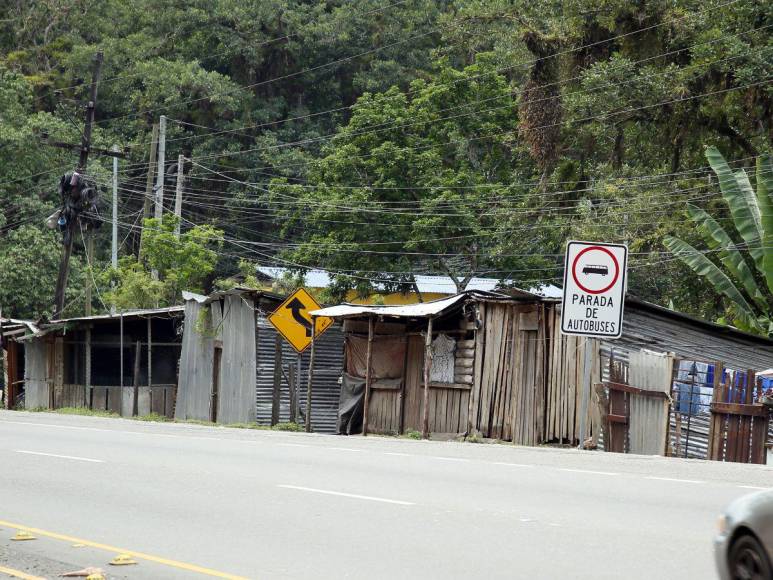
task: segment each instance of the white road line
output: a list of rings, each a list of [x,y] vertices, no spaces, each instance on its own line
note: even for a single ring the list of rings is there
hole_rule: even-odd
[[[742,485],[738,485],[737,488],[756,490],[769,490],[773,489],[773,488],[768,487],[754,486]]]
[[[277,485],[281,488],[297,490],[329,495],[372,501],[407,506],[416,505],[412,502],[369,496],[332,491],[293,485]]]
[[[396,456],[405,457],[414,457],[416,456],[408,453],[392,452],[384,452],[384,455]]]
[[[702,484],[706,481],[672,478],[652,476],[648,476],[644,479],[653,480],[664,481],[684,483]]]
[[[513,463],[503,462],[492,462],[493,465],[497,465],[514,467],[527,468],[531,468],[535,467],[534,465],[526,464]]]
[[[106,463],[102,460],[88,458],[73,456],[47,453],[21,450],[13,450],[17,453],[58,458],[74,460],[97,463]]]
[[[279,446],[296,447],[306,448],[311,447],[311,445],[294,443],[278,443],[277,445]]]
[[[564,468],[559,468],[560,471],[570,472],[577,473],[582,473],[600,475],[612,476],[616,476],[620,475],[620,473],[589,470],[580,469]]]
[[[447,457],[435,456],[429,456],[430,459],[442,460],[443,461],[464,462],[468,462],[469,460],[468,459],[460,458]]]

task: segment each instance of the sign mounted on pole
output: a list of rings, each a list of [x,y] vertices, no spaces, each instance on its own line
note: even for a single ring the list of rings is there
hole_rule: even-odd
[[[268,320],[298,353],[302,353],[311,343],[312,324],[309,312],[322,308],[305,289],[301,288],[288,297],[273,313],[268,316]],[[333,324],[333,319],[328,317],[316,317],[315,338],[317,338]]]
[[[565,260],[561,322],[561,333],[594,337],[617,338],[621,337],[624,300],[626,287],[627,258],[628,252],[627,246],[616,244],[599,244],[590,242],[570,241],[567,246]]]

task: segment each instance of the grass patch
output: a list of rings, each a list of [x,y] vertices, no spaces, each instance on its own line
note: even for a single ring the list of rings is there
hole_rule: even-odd
[[[418,431],[410,429],[406,429],[401,437],[404,438],[417,440],[421,440],[422,438],[422,433]]]
[[[128,417],[133,420],[149,422],[172,422],[173,420],[168,418],[164,415],[159,414],[155,412],[151,412],[150,414]]]
[[[298,423],[292,422],[279,422],[270,429],[277,431],[281,431],[300,432],[304,431],[304,427]]]
[[[263,430],[267,430],[271,428],[264,425],[260,425],[256,423],[231,423],[229,424],[225,424],[221,426],[228,428],[244,429]]]
[[[260,425],[255,422],[240,422],[225,424],[220,424],[209,421],[196,419],[176,420],[157,413],[152,412],[145,415],[126,417],[128,419],[146,422],[190,424],[211,427],[258,430],[270,430],[292,432],[304,432],[304,426],[294,422],[285,422],[276,424],[272,427],[265,425]],[[90,416],[110,418],[120,418],[120,415],[112,412],[78,407],[65,407],[57,409],[50,409],[43,407],[36,407],[31,409],[24,409],[30,412],[45,412],[69,415]]]
[[[43,409],[44,412],[52,412],[58,414],[71,415],[88,416],[112,418],[119,418],[120,415],[110,411],[100,410],[96,410],[80,407],[64,407],[52,410],[48,409]]]

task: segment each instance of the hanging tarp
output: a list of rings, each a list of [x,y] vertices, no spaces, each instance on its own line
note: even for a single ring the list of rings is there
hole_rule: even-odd
[[[362,429],[365,383],[366,380],[343,373],[342,386],[340,394],[337,427],[337,433],[346,435],[360,433]]]
[[[380,379],[392,379],[402,377],[405,360],[406,339],[401,337],[389,337],[381,336],[374,341],[372,351],[371,377],[375,380]],[[367,346],[368,342],[366,338],[351,335],[346,338],[347,346],[346,350],[347,364],[347,370],[352,376],[365,377],[366,371]]]

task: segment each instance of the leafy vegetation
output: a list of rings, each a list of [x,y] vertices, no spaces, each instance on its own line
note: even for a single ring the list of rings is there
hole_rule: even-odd
[[[769,300],[765,262],[707,239],[695,220],[704,211],[736,245],[747,240],[702,154],[707,144],[722,153],[731,172],[752,168],[773,142],[771,13],[764,2],[722,0],[525,2],[521,0],[319,0],[195,0],[182,4],[145,0],[44,0],[37,2],[1,2],[0,39],[0,304],[5,315],[36,318],[50,313],[60,247],[58,235],[42,225],[58,204],[58,176],[74,167],[76,152],[47,145],[43,141],[78,143],[94,52],[105,51],[93,143],[106,150],[116,143],[128,156],[119,162],[119,268],[110,270],[110,228],[97,231],[95,256],[86,261],[78,231],[64,314],[82,314],[86,284],[96,281],[94,309],[162,305],[179,301],[181,288],[208,292],[213,286],[258,285],[254,264],[290,267],[294,274],[277,285],[278,290],[297,285],[305,270],[324,267],[333,274],[332,300],[353,289],[361,293],[413,289],[416,274],[451,274],[461,290],[476,276],[496,277],[519,288],[558,282],[565,241],[572,238],[627,242],[631,250],[629,291],[647,300],[766,333],[764,300]],[[181,236],[178,241],[173,220],[144,221],[152,127],[162,113],[168,116],[166,202],[175,188],[177,155],[186,156]],[[678,238],[719,267],[751,308],[729,297],[672,255],[664,240]],[[103,189],[102,216],[108,216],[112,160],[92,153],[87,172]],[[749,172],[749,185],[765,215],[758,178]],[[752,276],[728,269],[740,253]]]
[[[708,148],[706,155],[719,181],[720,188],[732,218],[732,223],[725,227],[704,210],[692,205],[687,210],[712,254],[702,252],[679,238],[667,237],[663,243],[699,275],[704,277],[718,293],[724,295],[728,301],[729,321],[739,327],[765,335],[773,336],[773,239],[773,200],[770,194],[773,189],[773,165],[769,156],[757,158],[755,192],[744,169],[734,172],[716,148]]]

